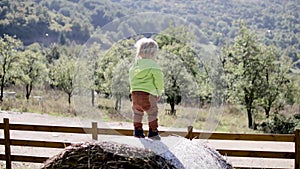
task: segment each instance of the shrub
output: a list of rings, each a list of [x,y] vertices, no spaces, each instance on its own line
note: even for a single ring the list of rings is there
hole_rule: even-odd
[[[297,125],[299,126],[300,122],[300,119],[295,118],[298,116],[294,115],[287,115],[275,113],[274,116],[271,117],[263,121],[259,124],[258,129],[261,130],[266,133],[283,134],[292,134],[294,131]]]

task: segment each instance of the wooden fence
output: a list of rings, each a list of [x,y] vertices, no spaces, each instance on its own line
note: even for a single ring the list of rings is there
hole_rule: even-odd
[[[93,139],[98,140],[98,134],[109,135],[122,135],[131,136],[133,132],[132,130],[124,129],[116,129],[98,128],[97,123],[93,122],[91,128],[72,127],[56,126],[35,125],[17,124],[10,124],[8,118],[4,118],[2,123],[0,123],[0,129],[4,129],[4,138],[0,140],[0,145],[5,145],[5,154],[0,154],[0,160],[6,160],[6,169],[11,169],[12,165],[12,161],[16,161],[38,163],[43,163],[49,157],[42,157],[19,155],[11,155],[11,146],[28,146],[33,147],[56,148],[64,148],[72,143],[68,142],[39,141],[36,140],[26,140],[10,139],[10,131],[13,130],[24,131],[47,132],[51,132],[91,134]],[[291,152],[261,151],[217,149],[218,152],[223,155],[237,157],[250,157],[273,158],[291,159],[295,159],[295,164],[294,162],[295,169],[300,169],[300,130],[298,129],[292,134],[241,134],[197,132],[193,132],[193,127],[189,125],[187,132],[173,131],[160,131],[160,136],[177,135],[182,136],[191,139],[199,139],[203,138],[221,140],[237,140],[260,141],[295,142],[295,152]],[[250,169],[254,167],[249,166]]]

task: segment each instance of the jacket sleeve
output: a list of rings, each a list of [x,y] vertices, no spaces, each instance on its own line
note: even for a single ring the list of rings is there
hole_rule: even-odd
[[[154,84],[157,90],[158,96],[161,96],[164,90],[164,77],[162,71],[159,69],[155,69],[157,70],[153,71]]]

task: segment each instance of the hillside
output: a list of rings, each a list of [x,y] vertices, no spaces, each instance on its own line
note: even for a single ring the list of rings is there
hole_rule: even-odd
[[[160,1],[156,0],[149,1],[135,0],[115,0],[111,1],[83,0],[35,0],[27,1],[7,0],[0,2],[0,34],[16,35],[27,45],[36,42],[42,43],[46,46],[53,42],[57,42],[64,44],[70,41],[75,41],[76,43],[83,44],[97,28],[101,27],[115,19],[131,14],[145,12],[160,12],[177,16],[188,20],[193,23],[203,31],[216,46],[221,46],[234,37],[239,25],[235,23],[241,20],[245,20],[251,29],[255,30],[265,44],[274,45],[283,49],[287,52],[289,56],[296,60],[300,49],[300,38],[299,1],[295,0],[279,1],[281,0],[270,0],[262,1],[254,0],[250,1],[238,0],[194,0],[190,1],[174,0],[164,0]]]
[[[184,18],[198,26],[202,31],[206,32],[207,36],[218,46],[222,46],[226,42],[234,37],[238,28],[237,21],[242,20],[247,22],[250,28],[259,34],[262,42],[268,45],[274,45],[286,50],[290,56],[296,60],[300,49],[300,2],[296,0],[281,1],[279,0],[268,0],[264,1],[254,0],[249,1],[241,0],[193,0],[189,1],[175,0],[165,0],[161,1],[155,0],[143,3],[143,1],[125,0],[114,0],[114,2],[133,10],[137,10],[138,12],[155,11],[172,14]]]
[[[96,27],[102,26],[111,21],[116,17],[121,17],[126,15],[126,9],[116,4],[111,3],[108,1],[99,1],[91,0],[85,1],[71,0],[67,1],[61,0],[44,0],[26,1],[20,2],[15,0],[9,1],[8,0],[0,3],[0,34],[4,34],[15,35],[23,41],[26,46],[34,42],[38,42],[47,45],[53,42],[58,42],[63,43],[68,39],[76,42],[80,44],[87,40]]]

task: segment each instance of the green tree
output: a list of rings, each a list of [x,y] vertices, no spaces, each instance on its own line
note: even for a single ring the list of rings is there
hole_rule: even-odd
[[[189,43],[192,38],[191,34],[189,34],[185,27],[178,27],[174,28],[169,28],[164,32],[156,36],[155,40],[156,40],[161,49],[159,57],[159,61],[162,67],[164,75],[165,87],[165,94],[167,97],[167,101],[170,105],[171,110],[171,114],[176,114],[175,105],[179,104],[182,100],[182,98],[191,97],[196,97],[198,92],[197,83],[200,82],[200,61],[196,54],[192,48]]]
[[[224,57],[221,59],[225,73],[225,79],[227,82],[229,100],[244,105],[247,111],[249,128],[253,128],[253,114],[254,110],[260,110],[257,108],[263,108],[265,112],[265,116],[268,118],[273,107],[277,111],[287,99],[293,97],[287,95],[286,93],[291,93],[294,84],[290,75],[291,69],[296,63],[292,63],[292,59],[285,56],[281,56],[281,53],[275,47],[269,46],[265,46],[257,41],[257,38],[252,31],[251,33],[247,28],[245,23],[241,23],[240,32],[237,36],[233,45],[228,47],[222,52]]]
[[[293,100],[292,101],[288,101],[293,104],[297,104],[299,107],[300,110],[300,78],[300,65],[299,67],[300,61],[300,55],[298,55],[298,60],[294,62],[293,63],[291,70],[291,77],[292,83],[289,87],[288,89],[290,89],[287,93],[289,100]]]
[[[71,99],[74,88],[73,81],[73,79],[75,75],[75,59],[69,58],[66,57],[66,56],[62,56],[55,65],[53,69],[51,69],[51,74],[52,84],[60,89],[68,95],[68,100],[69,106],[71,103]]]
[[[287,89],[291,82],[290,75],[289,77],[289,72],[292,67],[292,61],[289,57],[280,56],[280,52],[273,47],[267,47],[263,52],[262,50],[263,64],[263,77],[262,75],[263,80],[261,85],[265,88],[264,89],[261,96],[262,96],[259,100],[259,104],[264,108],[265,112],[265,116],[268,118],[270,114],[271,108],[275,106],[274,104],[278,101],[280,94],[284,93],[288,90]]]
[[[88,58],[88,64],[91,66],[89,66],[92,78],[94,82],[94,86],[93,84],[91,91],[92,97],[92,106],[96,105],[95,104],[95,93],[97,84],[95,80],[96,74],[97,76],[97,71],[99,66],[99,62],[98,62],[101,56],[102,51],[101,53],[100,46],[98,44],[94,43],[89,51]]]
[[[232,47],[229,47],[228,51],[225,53],[225,57],[222,62],[223,62],[224,68],[226,75],[225,79],[226,79],[228,84],[229,90],[228,96],[231,101],[237,102],[245,106],[247,111],[248,121],[248,127],[253,129],[253,114],[254,104],[256,100],[260,98],[264,90],[265,90],[261,84],[263,84],[263,73],[264,69],[262,53],[260,44],[258,43],[255,35],[247,29],[246,24],[241,23],[240,31],[238,35],[236,36],[235,41]]]
[[[113,72],[113,75],[111,87],[112,95],[115,99],[115,109],[116,111],[120,111],[121,109],[121,105],[122,97],[128,97],[130,92],[129,75],[129,70],[133,59],[129,59],[129,58],[121,61],[116,67]]]
[[[20,70],[22,71],[22,75],[21,80],[25,85],[26,95],[26,99],[29,100],[32,90],[34,86],[39,84],[45,80],[44,78],[47,77],[46,60],[41,53],[39,44],[34,44],[30,46],[23,52],[22,53],[22,58],[20,61]]]
[[[175,105],[178,105],[184,99],[182,98],[194,97],[196,96],[197,88],[197,84],[195,80],[193,80],[193,77],[184,66],[185,64],[182,60],[178,59],[178,56],[171,53],[161,53],[161,57],[164,59],[159,59],[160,64],[161,64],[164,76],[165,86],[165,94],[167,97],[167,101],[170,105],[171,110],[171,114],[175,115],[176,112]],[[163,49],[166,50],[168,49]]]
[[[1,90],[0,99],[1,103],[3,100],[3,91],[8,82],[11,81],[17,77],[18,66],[18,62],[20,57],[20,51],[19,51],[23,46],[22,42],[19,40],[12,37],[8,35],[4,35],[3,38],[0,38],[0,66],[1,64],[0,73],[0,86]]]
[[[78,46],[73,44],[72,46],[65,46],[61,47],[60,52],[60,58],[54,62],[50,69],[49,77],[50,77],[51,84],[64,92],[68,95],[68,100],[69,106],[71,103],[71,97],[72,99],[73,92],[76,87],[74,83],[75,78],[78,73],[77,74],[77,69],[75,69],[76,59],[79,55],[80,49]]]
[[[51,46],[50,46],[45,50],[45,54],[47,61],[48,64],[52,64],[56,61],[54,60],[58,60],[59,59],[61,54],[60,53],[60,48],[58,44],[51,44]]]
[[[108,51],[99,58],[99,63],[97,72],[96,77],[97,90],[106,95],[107,96],[111,96],[112,94],[111,92],[112,80],[114,76],[114,70],[119,63],[125,59],[130,58],[134,59],[134,54],[132,48],[134,45],[134,41],[133,39],[129,39],[127,40],[123,40],[116,44]]]
[[[129,78],[129,69],[132,64],[133,63],[135,54],[133,50],[131,50],[134,45],[134,41],[133,39],[129,39],[127,40],[121,41],[120,43],[114,46],[110,54],[113,54],[115,59],[116,59],[114,65],[110,65],[114,67],[111,70],[108,66],[106,73],[111,76],[111,80],[109,85],[111,94],[115,99],[115,110],[119,111],[121,108],[121,101],[122,97],[128,97],[130,93]]]

